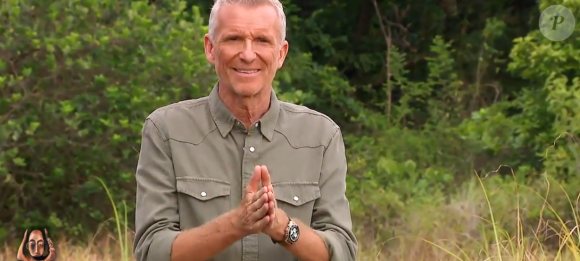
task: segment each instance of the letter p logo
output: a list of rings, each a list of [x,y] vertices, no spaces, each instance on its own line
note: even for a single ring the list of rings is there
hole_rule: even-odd
[[[559,16],[557,15],[552,17],[549,19],[554,21],[553,22],[552,30],[556,30],[556,26],[564,22],[565,18],[563,16]]]
[[[547,38],[552,41],[561,41],[565,40],[571,36],[575,29],[575,18],[571,11],[567,8],[561,5],[552,5],[547,8],[541,13],[539,21],[539,28],[542,34]]]

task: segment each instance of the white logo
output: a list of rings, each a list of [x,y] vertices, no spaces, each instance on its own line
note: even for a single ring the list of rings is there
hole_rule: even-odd
[[[568,38],[573,32],[575,28],[575,18],[572,12],[567,8],[561,5],[552,5],[547,8],[541,13],[539,21],[539,28],[542,34],[547,38],[552,41],[562,41]]]

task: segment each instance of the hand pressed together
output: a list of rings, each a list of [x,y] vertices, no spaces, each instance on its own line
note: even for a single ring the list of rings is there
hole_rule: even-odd
[[[242,201],[236,210],[236,217],[234,221],[235,226],[246,235],[255,234],[262,232],[277,240],[282,239],[284,228],[288,222],[288,218],[282,210],[277,208],[276,202],[269,172],[266,166],[256,166],[252,177],[246,189]]]

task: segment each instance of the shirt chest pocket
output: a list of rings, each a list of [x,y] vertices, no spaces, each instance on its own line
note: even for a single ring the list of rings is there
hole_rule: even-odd
[[[230,210],[230,184],[227,182],[213,179],[190,177],[177,177],[176,182],[176,186],[178,201],[178,209],[180,220],[180,225],[182,230],[202,225],[214,219],[224,213]]]
[[[273,184],[275,196],[277,200],[278,207],[285,211],[291,218],[296,218],[307,224],[310,224],[316,200],[322,196],[318,184],[309,182],[310,183],[290,182],[288,183],[283,183]]]

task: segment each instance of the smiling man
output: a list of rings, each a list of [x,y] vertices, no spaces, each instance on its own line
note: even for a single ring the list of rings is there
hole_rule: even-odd
[[[353,232],[348,200],[345,195],[347,166],[341,129],[329,118],[323,114],[307,108],[278,100],[272,88],[272,83],[277,70],[282,67],[288,51],[288,44],[285,39],[286,20],[281,3],[277,0],[217,0],[211,11],[208,34],[205,38],[205,52],[208,61],[215,66],[219,80],[208,97],[180,102],[157,109],[146,119],[143,129],[141,150],[136,173],[137,186],[135,256],[138,261],[182,261],[203,260],[226,261],[288,261],[292,260],[315,261],[355,261],[357,253],[357,242]]]

